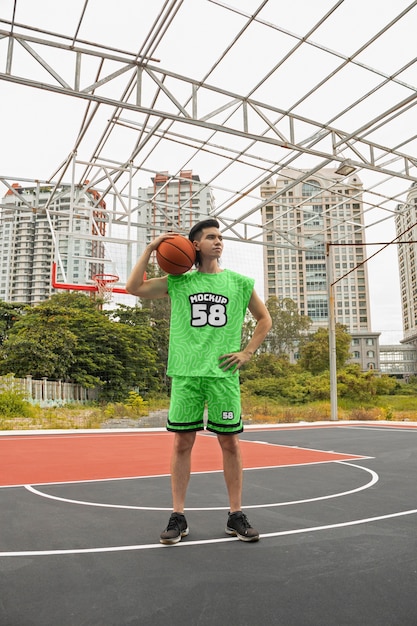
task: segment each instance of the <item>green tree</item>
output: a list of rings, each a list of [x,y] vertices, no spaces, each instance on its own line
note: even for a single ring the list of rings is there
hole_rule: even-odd
[[[86,387],[100,386],[104,397],[111,399],[124,399],[132,387],[145,387],[149,389],[157,385],[156,357],[150,346],[151,332],[149,325],[133,326],[112,321],[106,313],[97,309],[94,302],[86,295],[75,293],[57,294],[29,311],[22,319],[15,323],[0,351],[0,373],[13,373],[17,376],[45,377],[78,383]]]
[[[290,298],[279,299],[275,297],[272,297],[267,300],[266,304],[272,319],[272,327],[261,349],[277,355],[292,354],[297,348],[300,341],[310,327],[312,322],[309,317],[299,314],[296,303]]]
[[[21,318],[24,313],[29,307],[24,304],[15,303],[11,303],[0,301],[0,346],[7,337],[8,333],[15,323]]]
[[[18,378],[30,375],[36,378],[45,377],[58,380],[68,380],[68,373],[75,360],[74,353],[76,346],[77,338],[69,329],[58,326],[53,320],[43,321],[38,325],[39,316],[33,313],[27,315],[24,319],[17,323],[3,344],[1,351],[0,374],[14,373]]]
[[[146,344],[146,354],[152,365],[151,370],[144,376],[146,369],[146,363],[141,363],[142,379],[142,384],[140,385],[141,393],[148,391],[164,391],[167,354],[167,350],[169,327],[169,319],[164,325],[163,316],[160,324],[159,320],[152,317],[153,312],[152,303],[156,301],[143,301],[147,304],[152,305],[148,308],[144,308],[140,303],[133,307],[121,304],[119,304],[115,310],[109,313],[110,318],[134,330],[133,340],[139,343],[142,347],[142,352]]]
[[[256,324],[255,320],[248,310],[246,314],[244,322],[242,327],[241,342],[241,350],[247,345],[253,334]],[[258,353],[261,351],[259,349]]]
[[[316,332],[306,337],[300,345],[299,351],[300,355],[299,363],[300,367],[314,374],[317,374],[329,370],[329,332],[327,328],[319,328]],[[342,368],[346,363],[350,357],[350,350],[351,338],[344,325],[336,324],[336,365],[337,369]]]
[[[254,355],[250,361],[246,363],[244,367],[240,371],[240,378],[242,382],[249,380],[255,380],[261,378],[281,378],[293,367],[289,365],[289,360],[286,355],[278,356],[271,353],[262,353]]]
[[[163,298],[140,300],[143,309],[149,316],[149,321],[152,331],[152,347],[156,355],[156,365],[163,390],[168,391],[170,387],[170,382],[166,375],[168,356],[170,321],[171,307],[170,298]],[[147,278],[164,276],[165,274],[157,265],[149,264],[147,268]]]

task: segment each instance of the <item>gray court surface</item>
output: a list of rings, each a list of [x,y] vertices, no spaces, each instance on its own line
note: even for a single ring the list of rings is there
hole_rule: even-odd
[[[261,531],[261,541],[249,545],[226,535],[227,501],[221,472],[196,474],[191,477],[186,512],[191,534],[174,547],[160,545],[159,536],[170,514],[169,476],[76,483],[19,486],[0,489],[0,626],[115,626],[188,624],[193,625],[372,626],[417,626],[417,429],[384,425],[356,424],[307,428],[286,428],[247,430],[240,438],[272,444],[361,455],[359,460],[245,470],[244,509],[253,525]]]

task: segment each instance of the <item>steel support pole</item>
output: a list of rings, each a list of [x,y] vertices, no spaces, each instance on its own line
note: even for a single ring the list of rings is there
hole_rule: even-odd
[[[329,360],[330,382],[330,394],[331,416],[331,421],[338,421],[337,391],[337,372],[336,349],[336,332],[335,309],[334,284],[333,279],[333,260],[331,252],[332,248],[331,244],[327,243],[326,248],[327,273],[328,287],[328,304],[329,326]]]

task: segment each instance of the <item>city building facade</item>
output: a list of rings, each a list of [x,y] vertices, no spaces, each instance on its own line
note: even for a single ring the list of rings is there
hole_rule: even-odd
[[[183,170],[176,176],[171,176],[166,172],[161,172],[152,177],[152,185],[146,188],[138,188],[138,209],[139,241],[144,245],[160,234],[172,231],[186,235],[194,224],[206,218],[213,212],[215,207],[212,189],[200,181],[200,177],[189,170]]]
[[[397,238],[399,242],[397,246],[399,267],[401,301],[403,330],[403,342],[412,344],[417,346],[417,184],[414,182],[407,195],[406,203],[398,205],[395,216],[395,222]]]
[[[357,343],[352,344],[352,361],[360,364],[362,369],[379,369],[379,333],[372,333],[371,326],[363,215],[362,182],[355,173],[348,177],[337,174],[335,169],[325,168],[299,183],[301,171],[289,169],[282,170],[279,176],[267,180],[261,187],[263,205],[261,210],[264,233],[264,288],[265,298],[275,297],[279,299],[289,298],[295,302],[301,315],[307,315],[312,321],[311,332],[329,325],[329,266],[334,284],[334,311],[336,322],[344,325]]]
[[[34,305],[49,298],[54,291],[51,284],[51,270],[55,255],[55,247],[58,246],[67,280],[71,283],[84,282],[88,272],[100,271],[100,259],[105,251],[101,244],[93,241],[90,234],[105,235],[105,220],[101,218],[105,209],[105,203],[97,199],[97,192],[84,188],[77,188],[74,195],[71,186],[62,186],[58,189],[48,185],[25,187],[15,183],[2,199],[0,209],[0,300]],[[87,260],[94,257],[96,261],[87,268]]]
[[[374,370],[379,371],[381,370],[381,360],[382,346],[379,345],[379,341],[380,333],[376,332],[363,331],[352,333],[351,344],[351,357],[350,362],[359,365],[362,371]]]
[[[405,344],[393,345],[380,345],[380,369],[381,373],[401,379],[407,379],[413,376],[417,376],[417,348],[411,344]]]
[[[294,183],[301,173],[285,169],[276,180],[267,180],[260,189],[265,203],[262,209],[262,221],[265,233],[264,264],[265,269],[264,288],[266,297],[290,298],[297,303],[299,312],[310,317],[314,330],[321,326],[327,326],[329,321],[328,300],[328,280],[326,262],[327,244],[332,244],[330,251],[333,267],[333,279],[335,283],[335,316],[337,322],[346,326],[350,332],[370,330],[369,294],[363,231],[362,184],[357,175],[352,175],[347,182],[333,170],[325,169],[317,173],[313,178],[300,183]],[[272,198],[270,203],[265,200]]]

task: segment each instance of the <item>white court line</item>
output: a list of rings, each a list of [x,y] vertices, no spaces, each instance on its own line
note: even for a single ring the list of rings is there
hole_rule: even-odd
[[[22,431],[0,431],[0,436],[4,436],[4,441],[8,441],[12,442],[17,441],[39,439],[43,440],[60,439],[86,439],[88,434],[88,439],[97,438],[107,438],[122,435],[126,437],[148,434],[162,434],[166,436],[172,436],[166,429],[150,429],[132,430],[127,429],[119,430],[115,429],[107,431],[104,428],[102,431],[86,430],[84,431],[81,429],[76,432],[55,431],[48,434],[44,431],[31,432],[30,434]]]
[[[245,505],[244,509],[268,508],[315,502],[330,499],[347,496],[369,488],[378,482],[379,478],[378,474],[372,470],[361,466],[346,462],[340,461],[336,461],[336,463],[350,467],[354,467],[370,474],[372,478],[368,482],[361,486],[347,491],[301,500],[253,505]],[[55,501],[78,505],[105,508],[151,511],[171,511],[171,507],[155,507],[112,504],[77,500],[56,496],[51,494],[47,494],[35,488],[31,485],[25,485],[25,489],[38,496]],[[229,507],[221,506],[223,507],[187,507],[187,511],[207,511],[228,510]],[[289,467],[300,467],[298,465]]]
[[[372,426],[368,425],[361,426],[350,426],[343,427],[350,430],[367,430],[373,432],[373,431],[403,433],[408,433],[412,432],[416,434],[417,432],[417,427],[401,427],[393,425],[389,425],[382,427]]]
[[[268,442],[269,441],[243,439],[245,440],[240,440],[240,443],[253,443],[272,447],[289,449],[289,448],[302,451],[311,452],[316,452],[324,454],[336,454],[342,456],[346,456],[355,457],[351,460],[361,460],[374,457],[367,457],[360,454],[352,453],[346,451],[342,452],[333,450],[326,450],[296,445],[292,445]]]
[[[152,478],[170,478],[171,474],[156,474],[154,475],[122,476],[123,477],[109,477],[93,479],[86,479],[63,481],[59,481],[35,483],[31,483],[31,485],[46,486],[82,484],[108,482],[130,480],[142,480]],[[342,463],[342,461],[338,461],[331,459],[327,461],[319,461],[313,462],[281,464],[274,466],[263,466],[243,468],[243,472],[271,470],[285,468],[293,468],[308,466],[336,463]],[[222,468],[217,470],[207,470],[190,472],[192,476],[197,476],[203,474],[207,474],[224,473]],[[27,484],[21,483],[22,484],[0,485],[0,489],[7,489],[27,487]],[[359,460],[367,460],[372,459],[375,457],[359,456]],[[358,456],[356,455],[348,455],[351,456]]]
[[[63,481],[59,481],[36,483],[31,483],[33,484],[45,486],[66,485],[95,483],[108,482],[121,481],[136,480],[152,478],[163,478],[170,477],[170,474],[154,474],[156,475],[133,476],[111,477],[102,478],[94,479],[86,479]],[[26,487],[27,485],[23,483],[19,484],[5,485],[0,485],[0,489],[8,489]],[[215,470],[220,472],[223,470]]]
[[[209,545],[234,541],[238,541],[238,537],[228,538],[179,542],[171,546],[160,544],[146,544],[115,546],[100,548],[30,551],[8,552],[0,552],[0,557],[24,557],[66,555],[119,552],[144,550],[153,549],[168,549],[174,547],[182,548],[204,545]],[[261,534],[260,538],[264,539],[330,530],[380,521],[400,517],[417,514],[417,509],[409,510],[385,515],[359,519],[340,523],[320,526]]]

